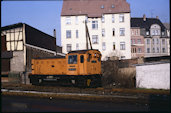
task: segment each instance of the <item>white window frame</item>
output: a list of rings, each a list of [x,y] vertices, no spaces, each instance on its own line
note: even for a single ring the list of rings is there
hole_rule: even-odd
[[[79,38],[79,34],[77,29],[76,32],[76,38]]]
[[[112,36],[115,36],[115,28],[113,28],[112,31]]]
[[[76,43],[76,50],[79,50],[79,43]]]
[[[98,29],[98,21],[92,21],[92,29]]]
[[[165,39],[162,39],[162,45],[165,45]]]
[[[148,36],[149,35],[149,31],[146,31],[146,35]]]
[[[115,21],[114,14],[112,14],[112,23],[116,22]]]
[[[162,48],[162,53],[165,53],[166,51],[166,49],[164,48]]]
[[[105,37],[105,29],[102,29],[102,37]]]
[[[124,22],[124,14],[120,14],[119,17],[119,22]]]
[[[150,44],[150,39],[145,40],[147,41],[147,44]]]
[[[155,48],[153,48],[153,53],[155,53]]]
[[[66,30],[66,36],[67,40],[69,38],[71,38],[71,30]]]
[[[141,39],[137,39],[137,43],[139,44],[143,44],[142,43]]]
[[[125,28],[120,28],[120,36],[125,36]]]
[[[117,49],[116,48],[116,45],[114,41],[113,43],[113,50]]]
[[[120,50],[126,50],[125,43],[126,42],[120,42]]]
[[[157,46],[157,53],[159,53],[159,48]]]
[[[98,44],[98,35],[92,35],[92,43],[94,44]]]
[[[140,48],[138,48],[138,53],[142,53],[142,49]]]
[[[69,25],[71,24],[71,17],[66,17],[66,24]]]
[[[150,53],[150,48],[147,48],[147,53]]]
[[[78,25],[78,16],[76,16],[75,19],[75,24]]]
[[[102,44],[102,50],[105,51],[106,49],[106,43],[104,41]]]
[[[71,51],[72,49],[72,45],[70,44],[65,45],[68,46],[66,48],[67,52]]]

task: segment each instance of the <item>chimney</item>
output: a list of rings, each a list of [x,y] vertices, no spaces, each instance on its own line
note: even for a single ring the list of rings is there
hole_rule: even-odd
[[[144,13],[143,18],[143,20],[146,21],[146,15]]]
[[[54,28],[54,36],[56,39],[56,30]]]
[[[156,16],[156,19],[159,19],[159,16]]]
[[[56,30],[55,28],[53,32],[54,34],[54,38],[56,38]],[[57,45],[56,47],[57,43],[55,43],[56,55],[57,57]],[[57,42],[57,41],[58,40],[54,41]]]

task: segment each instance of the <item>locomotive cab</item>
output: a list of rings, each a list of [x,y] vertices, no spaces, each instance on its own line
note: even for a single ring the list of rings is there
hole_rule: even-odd
[[[90,75],[101,74],[101,55],[99,51],[97,50],[82,50],[78,51],[75,51],[69,52],[67,56],[66,55],[67,62],[68,60],[67,69],[67,75]]]

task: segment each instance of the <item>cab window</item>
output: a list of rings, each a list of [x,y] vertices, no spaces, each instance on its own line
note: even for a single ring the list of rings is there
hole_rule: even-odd
[[[80,57],[80,63],[84,63],[84,56],[82,54]]]
[[[88,54],[87,62],[90,62],[91,56],[91,54]]]
[[[77,55],[69,55],[68,58],[68,64],[77,64]]]

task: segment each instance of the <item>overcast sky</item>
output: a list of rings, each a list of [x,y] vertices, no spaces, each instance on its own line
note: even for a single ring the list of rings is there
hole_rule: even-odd
[[[1,4],[1,25],[2,27],[8,25],[14,24],[20,22],[25,23],[42,31],[48,34],[53,36],[53,29],[56,29],[57,33],[56,32],[57,38],[57,44],[61,46],[60,33],[60,15],[63,1],[62,0],[58,0],[56,1],[2,1]],[[146,17],[151,18],[151,17],[156,18],[154,17],[159,16],[159,19],[163,22],[170,22],[170,5],[169,0],[127,0],[128,3],[130,3],[131,11],[131,17],[142,17],[144,13],[145,15],[146,13]]]

